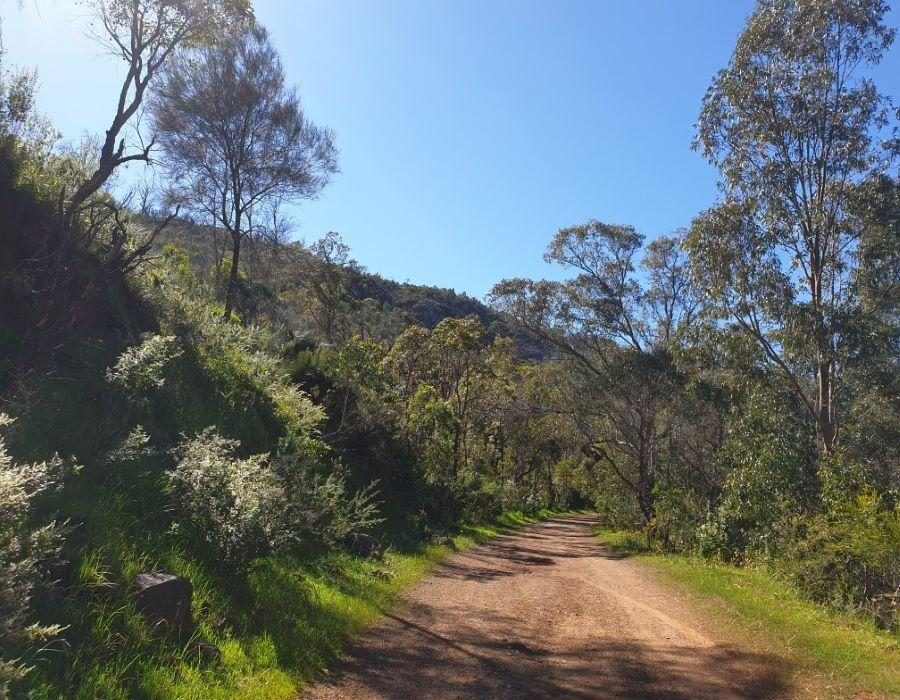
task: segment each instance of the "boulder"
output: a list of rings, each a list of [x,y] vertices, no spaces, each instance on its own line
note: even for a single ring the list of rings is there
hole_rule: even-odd
[[[183,577],[160,572],[139,573],[134,580],[134,599],[136,606],[153,625],[166,631],[189,632],[193,625],[191,607],[193,587],[190,581]]]

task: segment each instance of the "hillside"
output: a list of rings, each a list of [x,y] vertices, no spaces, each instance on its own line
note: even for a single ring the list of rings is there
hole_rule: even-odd
[[[536,6],[499,20],[511,37],[529,24],[542,30],[522,37],[541,70],[518,70],[529,88],[551,78],[553,93],[520,91],[497,63],[463,74],[451,60],[446,81],[432,78],[433,42],[364,42],[367,61],[339,59],[376,85],[387,50],[400,59],[388,93],[350,89],[348,75],[317,59],[329,42],[308,46],[295,38],[330,14],[335,3],[280,3],[293,48],[313,49],[327,90],[353,112],[345,138],[313,118],[271,34],[249,0],[86,0],[76,17],[104,55],[71,82],[84,106],[95,110],[94,137],[67,143],[38,107],[37,73],[13,67],[0,47],[0,699],[294,700],[304,691],[341,696],[501,697],[890,696],[900,688],[893,665],[900,633],[900,143],[900,116],[872,79],[896,36],[884,0],[757,0],[728,60],[701,95],[694,145],[719,173],[719,189],[684,228],[652,231],[591,216],[602,200],[656,215],[685,193],[641,188],[630,200],[598,187],[600,169],[627,187],[642,147],[665,148],[629,110],[609,109],[629,128],[577,134],[567,90],[588,91],[591,105],[644,105],[648,119],[672,120],[655,91],[597,93],[622,88],[590,54],[608,46],[572,9],[553,7],[554,16],[591,31],[577,47],[532,19]],[[496,231],[456,252],[475,257],[541,234],[552,279],[499,278],[484,303],[453,290],[398,283],[366,269],[334,231],[309,244],[290,242],[283,208],[335,193],[340,219],[403,227],[402,236]],[[409,65],[443,91],[502,75],[486,103],[475,99],[441,102],[441,123],[422,119],[423,92],[395,78]],[[361,23],[370,3],[358,3],[352,21],[385,40],[415,2]],[[471,46],[469,34],[486,28],[466,15],[438,25]],[[124,170],[153,165],[153,184],[128,192]],[[457,117],[470,104],[503,110],[490,125]],[[377,129],[381,107],[422,129]],[[618,159],[595,149],[602,135],[629,149]],[[654,74],[674,55],[646,41]],[[430,158],[430,148],[449,144],[460,161]],[[363,189],[369,199],[352,210],[340,196]],[[445,221],[427,186],[453,205]],[[353,183],[338,190],[342,158]],[[525,232],[513,213],[543,224]],[[477,194],[503,213],[471,206]],[[27,2],[17,10],[45,26]],[[571,167],[582,150],[591,171]],[[461,183],[463,160],[476,180]],[[566,109],[558,125],[547,106]],[[522,183],[541,188],[529,202]]]
[[[342,248],[339,263],[315,252],[316,243],[309,247],[296,242],[278,243],[265,240],[251,241],[245,262],[247,283],[242,285],[239,306],[254,312],[264,307],[276,317],[293,323],[297,332],[328,343],[339,343],[354,334],[390,341],[406,328],[414,324],[431,329],[446,318],[476,317],[492,337],[514,337],[519,357],[528,360],[544,360],[554,353],[549,346],[510,322],[505,316],[477,299],[447,288],[396,282],[371,271],[351,258],[338,237],[331,244]],[[200,277],[212,281],[216,267],[217,253],[221,256],[223,234],[183,220],[176,220],[166,227],[154,242],[157,253],[167,245],[173,245],[187,252],[192,267]],[[314,298],[313,285],[329,295],[319,300],[340,309],[344,317],[341,328],[325,329],[296,306]],[[149,228],[157,224],[159,219],[143,218],[142,225]]]

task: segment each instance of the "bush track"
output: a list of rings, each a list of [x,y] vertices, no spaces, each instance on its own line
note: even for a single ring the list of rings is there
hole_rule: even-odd
[[[647,569],[602,546],[595,537],[593,516],[563,516],[502,535],[472,549],[449,557],[428,577],[408,591],[398,612],[390,613],[350,647],[343,663],[324,681],[310,688],[304,697],[316,700],[344,698],[539,698],[773,698],[793,695],[787,681],[792,676],[783,658],[751,651],[717,637],[704,615],[680,595],[655,581]]]

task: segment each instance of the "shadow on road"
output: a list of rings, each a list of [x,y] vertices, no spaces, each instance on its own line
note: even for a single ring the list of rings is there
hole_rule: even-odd
[[[689,614],[669,601],[667,592],[656,589],[619,554],[602,547],[593,533],[594,520],[586,515],[557,518],[503,535],[483,545],[449,558],[411,598],[402,612],[390,614],[351,648],[347,659],[325,684],[312,689],[312,698],[514,698],[518,700],[532,698],[775,698],[789,696],[788,681],[791,671],[782,658],[715,643],[693,630]]]
[[[419,620],[428,616],[426,611],[412,609],[409,615],[389,615],[395,624],[369,639],[366,650],[355,653],[331,682],[339,683],[342,677],[351,677],[365,688],[367,697],[406,698],[414,688],[416,698],[658,698],[692,700],[698,698],[776,698],[788,695],[783,662],[770,657],[720,646],[699,650],[693,647],[660,649],[631,641],[609,641],[568,650],[562,658],[549,659],[539,646],[487,636],[478,628],[462,624],[454,633],[454,639],[434,632]],[[490,619],[490,628],[515,627],[515,620]],[[394,644],[391,636],[400,626],[405,643]]]

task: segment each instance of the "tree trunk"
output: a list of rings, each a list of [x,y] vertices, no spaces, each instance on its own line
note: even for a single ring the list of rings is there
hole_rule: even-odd
[[[652,487],[648,484],[642,483],[640,487],[640,491],[637,495],[638,504],[642,515],[644,517],[645,523],[649,523],[654,518],[654,512],[655,498]]]
[[[820,451],[822,456],[828,456],[833,452],[837,438],[837,423],[836,410],[833,393],[832,376],[833,369],[830,363],[822,363],[819,368],[818,387],[818,413],[817,420],[820,439]]]
[[[230,274],[226,290],[224,317],[226,321],[230,319],[234,305],[238,284],[238,278],[240,243],[241,238],[239,234],[233,234],[233,247]]]

